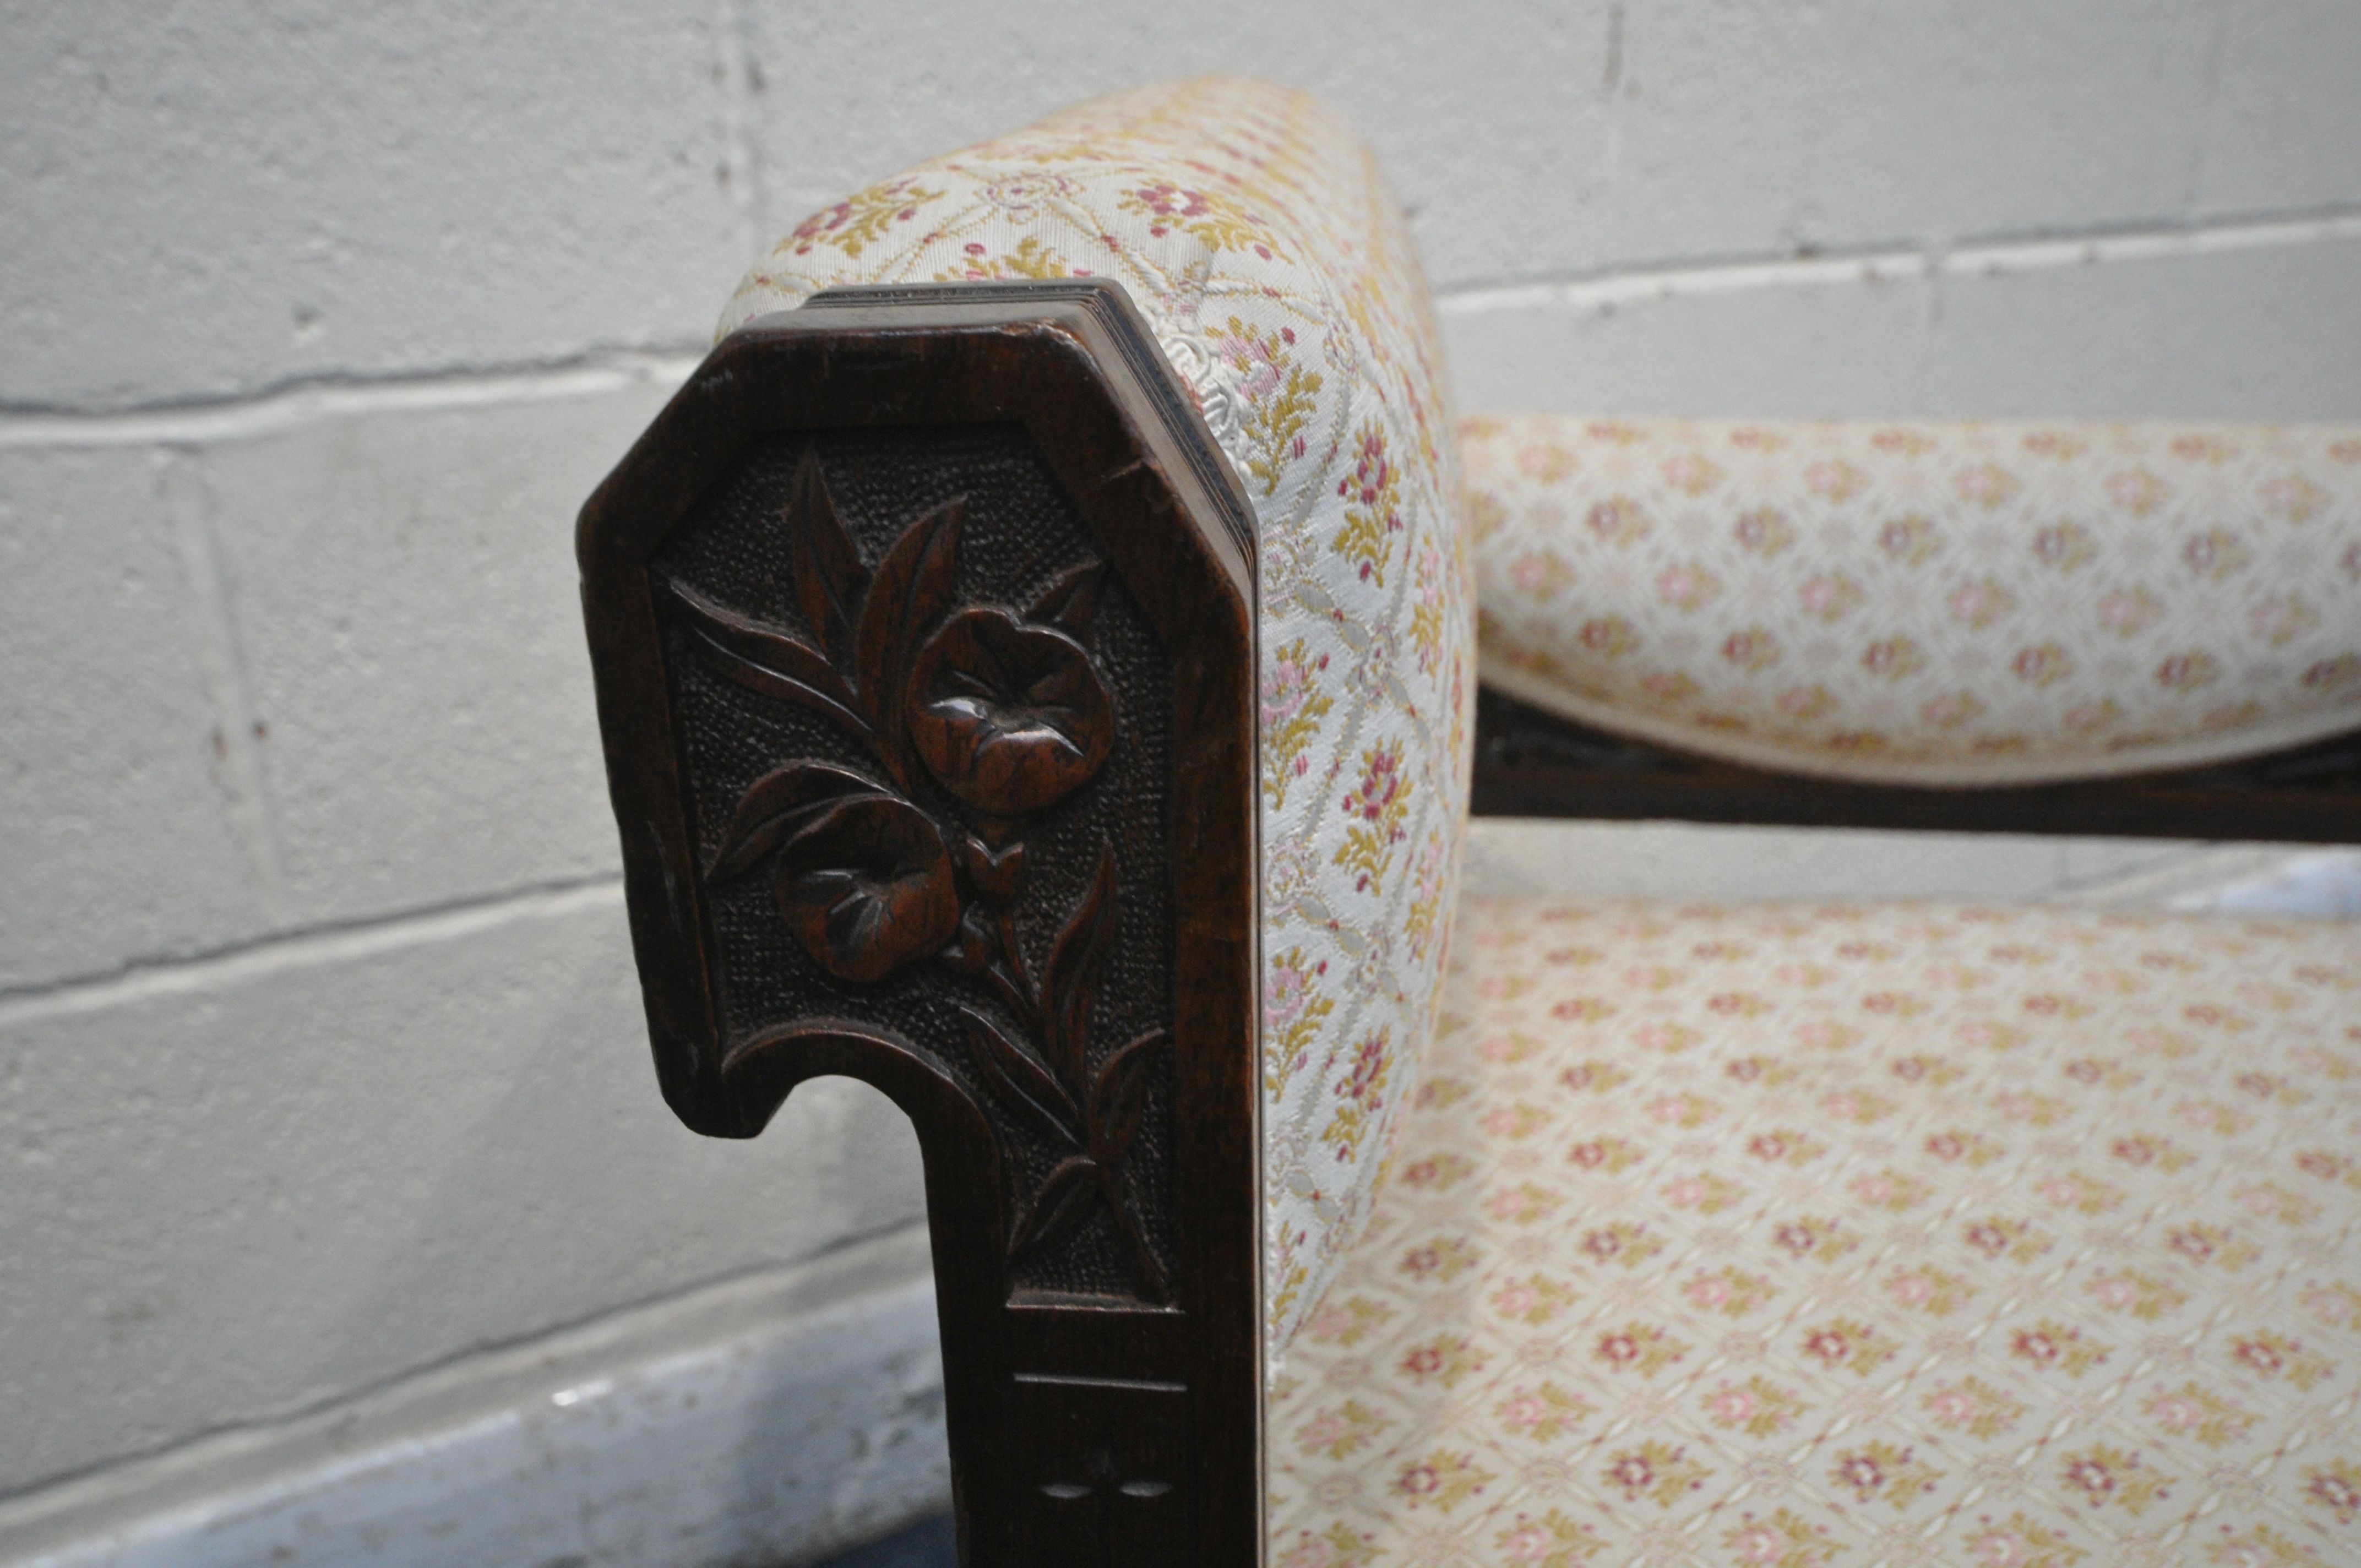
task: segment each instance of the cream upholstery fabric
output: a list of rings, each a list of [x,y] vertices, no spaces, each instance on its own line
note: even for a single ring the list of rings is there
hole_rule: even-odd
[[[2361,429],[2036,424],[1613,422],[1535,416],[1468,421],[1463,427],[1476,531],[1485,679],[1584,722],[1748,762],[1850,777],[1925,783],[2023,782],[2195,763],[2294,744],[2361,725]]]
[[[1465,912],[1442,1034],[1376,1217],[1298,1343],[1272,1404],[1273,1563],[1288,1568],[1410,1564],[2339,1564],[2361,1555],[2361,928],[1918,906],[1727,910],[1472,902]]]
[[[1397,209],[1366,149],[1342,121],[1307,96],[1263,83],[1213,78],[1117,94],[893,176],[810,217],[751,273],[722,318],[724,331],[834,284],[1094,275],[1118,280],[1154,325],[1255,501],[1260,530],[1265,1003],[1267,1321],[1272,1345],[1282,1345],[1359,1225],[1433,1025],[1455,894],[1472,742],[1473,609],[1459,520],[1460,479],[1427,295]]]

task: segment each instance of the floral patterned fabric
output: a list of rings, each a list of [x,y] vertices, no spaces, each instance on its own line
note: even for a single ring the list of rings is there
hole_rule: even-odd
[[[2287,1568],[2361,1559],[2361,927],[1911,905],[1733,910],[1470,901],[1428,1075],[1402,1132],[1401,1163],[1363,1237],[1299,1339],[1271,1401],[1272,1556],[1279,1568],[1421,1564],[1979,1564],[2019,1568],[2183,1563]]]
[[[1476,534],[1484,679],[1582,722],[1747,762],[1854,778],[1938,784],[2034,781],[2191,764],[2297,744],[2361,725],[2361,429],[2000,423],[1794,423],[1587,420],[1526,415],[1463,424]]]
[[[1212,78],[1104,97],[994,141],[917,166],[811,216],[752,271],[723,316],[723,332],[831,285],[1089,275],[1118,280],[1148,319],[1253,499],[1259,525],[1267,1298],[1268,1343],[1282,1346],[1361,1223],[1435,1016],[1456,886],[1471,759],[1474,604],[1459,522],[1461,485],[1427,293],[1396,207],[1365,148],[1342,121],[1306,95],[1256,82]]]

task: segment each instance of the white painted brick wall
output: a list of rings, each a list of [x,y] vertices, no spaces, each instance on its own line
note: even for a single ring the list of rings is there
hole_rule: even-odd
[[[336,378],[564,359],[599,345],[685,342],[702,334],[749,249],[746,218],[715,174],[730,165],[729,93],[716,88],[717,44],[711,16],[690,6],[536,0],[483,7],[450,0],[357,5],[335,0],[12,0],[0,14],[8,220],[0,235],[0,313],[11,347],[0,360],[0,403],[77,409],[233,395],[298,378]]]
[[[1989,272],[1977,252],[1959,253],[1931,275],[1922,257],[1883,251],[1868,260],[1719,268],[1549,287],[1466,291],[1441,301],[1455,372],[1470,406],[1593,409],[1647,414],[1837,417],[1866,410],[1936,417],[2169,417],[2301,421],[2361,419],[2361,387],[2351,345],[2361,341],[2361,216],[2270,226],[2237,248],[2202,249],[2191,239],[2111,246],[2132,255],[2086,262],[2083,245],[1992,247]]]
[[[2361,8],[2343,0],[1835,0],[1807,7],[1681,0],[1337,7],[1310,0],[1045,0],[1000,11],[921,0],[840,4],[256,0],[0,0],[0,1560],[42,1500],[350,1407],[375,1390],[725,1277],[787,1266],[913,1219],[919,1189],[907,1130],[865,1091],[810,1093],[754,1146],[703,1144],[673,1126],[648,1070],[614,874],[569,555],[572,511],[664,395],[758,243],[841,189],[1105,87],[1204,69],[1277,74],[1326,93],[1370,133],[1416,220],[1466,404],[1710,414],[2047,414],[2361,420]],[[1603,877],[1740,891],[1771,874],[1821,889],[1947,885],[2030,894],[2158,866],[2181,850],[1881,848],[1795,838],[1628,833],[1557,849]]]
[[[617,859],[581,624],[572,544],[573,511],[658,410],[668,388],[643,388],[603,396],[343,420],[207,451],[199,468],[229,612],[238,630],[247,699],[269,729],[257,749],[271,791],[286,903],[301,920],[361,918],[611,872]]]
[[[205,967],[139,974],[103,986],[18,1000],[0,1010],[1,1128],[11,1159],[5,1287],[0,1294],[0,1444],[13,1479],[59,1474],[229,1425],[301,1413],[468,1350],[511,1342],[766,1263],[793,1259],[908,1223],[921,1209],[915,1139],[890,1103],[861,1086],[833,1081],[799,1093],[760,1141],[697,1140],[679,1129],[653,1089],[618,888],[608,882],[475,910],[281,943]]]
[[[0,452],[0,792],[10,828],[0,839],[7,896],[0,899],[0,985],[25,985],[110,968],[136,955],[192,950],[248,938],[270,924],[267,898],[233,798],[237,788],[198,650],[214,639],[214,607],[191,588],[165,487],[183,460],[159,450],[31,450]]]

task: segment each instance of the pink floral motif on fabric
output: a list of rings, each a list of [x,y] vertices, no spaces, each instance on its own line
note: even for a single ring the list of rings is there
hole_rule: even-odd
[[[2361,437],[2353,429],[2148,425],[1620,421],[1528,415],[1462,422],[1477,556],[1483,678],[1521,698],[1598,727],[1746,762],[1858,779],[1955,784],[2083,777],[2247,756],[2361,727]]]
[[[1258,520],[1265,992],[1266,1332],[1274,1353],[1285,1344],[1365,1218],[1433,1026],[1454,908],[1471,765],[1475,624],[1454,428],[1425,287],[1401,220],[1367,148],[1341,119],[1307,95],[1258,82],[1214,78],[1120,93],[899,173],[808,217],[752,270],[724,314],[723,332],[835,285],[1099,276],[1119,281],[1147,318],[1246,488]]]
[[[2361,927],[1925,905],[1718,908],[1477,900],[1466,906],[1440,1033],[1401,1142],[1403,1164],[1272,1389],[1271,1562],[1358,1568],[1433,1563],[1954,1564],[2345,1563],[2361,1549]]]

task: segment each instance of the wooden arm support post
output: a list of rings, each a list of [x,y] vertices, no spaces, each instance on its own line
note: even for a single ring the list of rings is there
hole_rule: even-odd
[[[1051,284],[837,291],[746,327],[719,346],[584,508],[577,543],[612,799],[621,831],[629,910],[659,1077],[668,1102],[699,1133],[752,1137],[804,1079],[834,1072],[873,1083],[909,1113],[925,1157],[961,1557],[972,1568],[1255,1563],[1261,1552],[1253,512],[1122,291],[1081,280]]]

